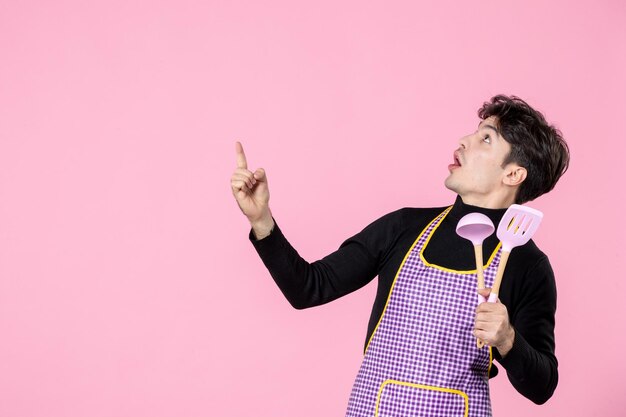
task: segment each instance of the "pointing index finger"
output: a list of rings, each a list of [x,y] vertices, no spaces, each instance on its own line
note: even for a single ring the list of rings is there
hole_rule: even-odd
[[[247,169],[247,162],[243,147],[241,143],[237,141],[236,144],[237,164],[237,168],[240,168]]]

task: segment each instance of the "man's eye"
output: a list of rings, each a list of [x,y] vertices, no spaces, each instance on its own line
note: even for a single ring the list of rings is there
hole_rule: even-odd
[[[489,135],[486,135],[483,140],[487,143],[491,143],[491,139],[490,139]]]

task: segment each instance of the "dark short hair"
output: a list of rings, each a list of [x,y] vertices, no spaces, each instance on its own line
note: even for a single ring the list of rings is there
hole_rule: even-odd
[[[478,111],[478,116],[483,120],[491,116],[496,116],[496,127],[499,133],[511,146],[511,151],[504,161],[503,166],[512,162],[516,163],[527,170],[527,177],[520,185],[516,195],[516,203],[521,204],[532,200],[553,189],[558,180],[566,171],[569,165],[569,149],[559,129],[547,123],[542,113],[534,109],[524,101],[517,96],[496,95],[489,101],[484,103]]]

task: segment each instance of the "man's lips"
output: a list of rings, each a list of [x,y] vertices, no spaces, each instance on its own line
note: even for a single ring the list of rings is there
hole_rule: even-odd
[[[460,159],[460,152],[458,150],[453,153],[453,158],[456,163],[460,166],[462,165]]]
[[[452,169],[457,168],[461,166],[460,157],[460,155],[458,151],[455,151],[453,154],[453,163],[449,165],[449,167],[447,168]]]

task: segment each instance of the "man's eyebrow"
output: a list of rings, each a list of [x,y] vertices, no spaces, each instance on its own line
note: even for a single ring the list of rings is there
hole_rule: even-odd
[[[487,128],[493,130],[499,137],[500,133],[497,128],[491,125],[487,124],[485,124],[481,126],[482,122],[483,121],[481,121],[478,126],[479,130],[481,128]]]

